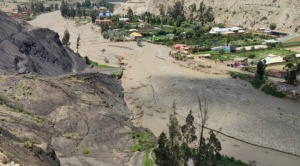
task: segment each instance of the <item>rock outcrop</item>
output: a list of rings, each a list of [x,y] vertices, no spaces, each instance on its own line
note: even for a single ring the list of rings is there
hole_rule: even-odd
[[[76,72],[84,69],[85,65],[84,61],[77,55],[70,50],[63,47],[58,34],[48,29],[34,28],[24,22],[19,22],[11,18],[4,13],[0,11],[0,70],[7,72],[20,73],[33,73],[41,75],[45,75],[54,76],[71,73],[76,73]]]
[[[130,112],[123,98],[123,90],[117,77],[98,73],[100,70],[94,69],[95,73],[88,73],[89,71],[80,72],[86,67],[85,61],[71,50],[63,46],[57,33],[45,28],[35,28],[24,22],[19,22],[12,19],[0,11],[0,132],[0,166],[5,164],[30,166],[58,166],[62,165],[91,166],[106,166],[125,165],[130,162],[132,141],[129,137],[133,127],[130,118]],[[59,77],[48,77],[50,76],[61,76]]]

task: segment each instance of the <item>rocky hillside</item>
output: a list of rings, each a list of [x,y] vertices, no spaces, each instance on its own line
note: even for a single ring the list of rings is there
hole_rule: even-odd
[[[0,138],[0,165],[45,166],[76,166],[110,166],[125,165],[131,162],[133,154],[130,149],[133,141],[128,137],[132,131],[141,130],[133,127],[130,121],[130,112],[123,98],[123,90],[117,77],[99,73],[117,69],[108,69],[104,70],[92,68],[84,70],[83,74],[76,73],[86,68],[85,61],[71,50],[65,48],[61,43],[58,34],[48,29],[41,29],[32,27],[24,22],[17,22],[0,11]]]
[[[235,0],[203,0],[206,5],[209,5],[213,7],[215,12],[216,22],[220,23],[224,23],[230,25],[241,25],[248,28],[252,28],[256,29],[261,27],[268,28],[270,23],[277,23],[277,29],[292,32],[300,30],[300,17],[298,13],[300,9],[300,1],[296,0]],[[132,4],[133,9],[135,9],[138,13],[146,10],[155,13],[159,13],[159,5],[163,5],[167,8],[169,6],[173,5],[176,0],[138,0],[142,4]],[[197,7],[199,7],[199,5],[202,0],[185,0],[186,8],[193,3],[196,3]],[[121,9],[116,11],[126,11]],[[125,5],[126,9],[129,6]]]
[[[19,22],[9,17],[0,10],[0,70],[7,72],[20,73],[34,73],[42,75],[48,75],[52,76],[70,73],[75,72],[81,70],[85,67],[84,61],[78,56],[71,51],[63,47],[58,34],[48,29],[37,29],[30,26],[24,22]]]
[[[1,75],[0,92],[1,93],[0,116],[1,123],[0,127],[2,134],[0,137],[0,149],[7,159],[3,160],[0,157],[0,162],[13,160],[14,162],[25,165],[74,165],[79,166],[120,165],[124,165],[129,162],[130,158],[133,154],[129,149],[132,144],[129,135],[133,128],[129,116],[129,111],[123,99],[123,90],[117,78],[115,77],[97,73],[95,74],[85,74],[60,78],[40,78],[35,76],[29,75],[18,76],[14,75]]]

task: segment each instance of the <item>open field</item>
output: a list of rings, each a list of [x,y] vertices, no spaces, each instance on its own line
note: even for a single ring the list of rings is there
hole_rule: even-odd
[[[260,166],[300,165],[300,158],[295,156],[267,149],[271,148],[300,156],[300,117],[299,104],[285,99],[280,99],[267,95],[260,91],[255,89],[247,82],[230,78],[226,73],[226,68],[217,64],[213,65],[210,73],[218,73],[216,74],[208,74],[180,66],[174,63],[168,54],[171,49],[165,46],[156,45],[145,43],[145,47],[138,47],[136,42],[116,43],[104,40],[100,34],[99,29],[93,28],[88,24],[77,27],[73,20],[67,20],[61,17],[59,11],[40,15],[34,20],[30,22],[33,25],[41,27],[49,28],[59,33],[61,39],[65,29],[69,30],[71,37],[71,48],[76,50],[76,38],[80,34],[82,41],[78,52],[83,56],[87,56],[92,60],[104,65],[104,58],[110,59],[109,65],[118,66],[117,56],[122,56],[126,65],[122,81],[122,85],[125,90],[124,95],[127,104],[132,113],[133,123],[138,126],[142,126],[150,129],[157,136],[163,131],[167,131],[167,124],[172,102],[176,100],[178,117],[182,123],[189,110],[193,110],[196,117],[198,107],[196,96],[200,95],[202,99],[207,98],[210,103],[209,118],[207,127],[217,130],[221,127],[221,132],[236,139],[233,139],[224,135],[218,135],[222,143],[222,153],[242,160],[246,162],[250,160],[256,160]],[[237,139],[260,146],[269,148],[262,148],[238,141]],[[107,50],[101,53],[102,48]],[[196,122],[200,123],[197,117]]]
[[[251,54],[254,54],[256,60],[260,60],[266,57],[270,54],[279,55],[283,57],[290,54],[297,53],[289,49],[275,48],[272,49],[268,49],[252,51],[243,52],[231,53],[226,53],[223,55],[219,55],[219,53],[214,53],[214,55],[210,58],[213,59],[222,59],[226,61],[227,60],[234,60],[234,58],[238,58],[242,57],[249,58],[247,57]],[[210,51],[202,53],[200,54],[211,53]]]

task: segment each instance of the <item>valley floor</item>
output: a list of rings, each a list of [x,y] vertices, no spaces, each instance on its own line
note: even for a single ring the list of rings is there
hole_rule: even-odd
[[[184,122],[184,118],[188,113],[192,109],[196,118],[197,116],[198,107],[197,94],[203,99],[206,98],[210,103],[209,114],[209,118],[207,127],[216,130],[222,128],[219,137],[222,144],[222,153],[244,161],[255,160],[257,164],[263,166],[300,165],[300,157],[287,154],[290,153],[300,156],[300,105],[291,101],[277,98],[267,95],[260,91],[255,89],[247,82],[231,78],[225,74],[225,68],[221,67],[218,63],[213,65],[213,69],[209,72],[202,72],[183,67],[175,63],[168,55],[171,49],[165,46],[156,45],[144,43],[145,47],[138,47],[136,42],[117,43],[111,42],[102,38],[99,29],[95,28],[88,24],[77,27],[74,21],[62,18],[59,11],[43,14],[39,16],[34,20],[29,23],[35,26],[49,28],[59,33],[61,39],[65,29],[69,30],[71,37],[71,48],[76,50],[76,40],[79,33],[81,37],[81,44],[79,50],[80,56],[87,56],[94,61],[104,65],[104,58],[108,58],[111,65],[118,66],[118,56],[122,56],[126,64],[122,80],[122,85],[125,90],[125,99],[128,106],[132,113],[133,119],[133,123],[138,126],[148,128],[157,136],[163,131],[167,131],[167,124],[173,101],[175,100],[177,104],[177,111],[180,121]],[[288,153],[283,153],[268,149],[270,148]],[[101,52],[102,48],[107,51]],[[199,122],[198,117],[195,122]]]

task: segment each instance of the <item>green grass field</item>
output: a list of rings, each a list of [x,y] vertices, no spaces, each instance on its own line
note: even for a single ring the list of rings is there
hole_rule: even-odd
[[[212,54],[212,55],[210,59],[216,60],[214,59],[222,59],[225,61],[234,60],[234,58],[245,57],[245,58],[249,56],[250,54],[254,54],[255,56],[255,58],[253,59],[259,60],[266,57],[267,55],[271,54],[283,56],[283,57],[290,54],[297,53],[295,52],[287,50],[289,49],[276,48],[272,48],[274,49],[269,49],[253,51],[242,52],[230,53],[226,53],[223,55],[218,54],[220,53],[213,53],[209,51],[198,53],[201,54],[205,54],[209,53]]]

